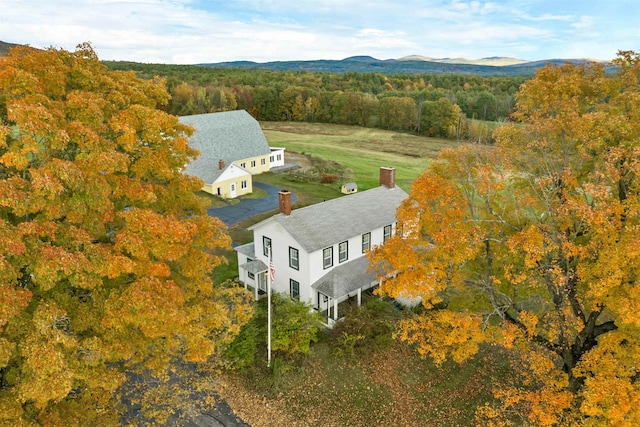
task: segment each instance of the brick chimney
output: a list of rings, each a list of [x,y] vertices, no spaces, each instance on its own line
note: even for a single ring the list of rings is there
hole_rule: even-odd
[[[278,194],[279,200],[279,208],[280,212],[287,216],[291,214],[291,194],[289,191],[285,190],[281,190]]]
[[[395,188],[395,168],[385,167],[380,167],[380,185],[383,185],[389,188]]]
[[[224,169],[225,165],[225,164],[224,160],[220,159],[219,162],[219,170],[220,170]]]

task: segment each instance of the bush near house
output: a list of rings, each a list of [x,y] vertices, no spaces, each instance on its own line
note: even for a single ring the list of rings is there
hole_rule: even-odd
[[[310,310],[310,306],[303,302],[291,300],[287,294],[272,294],[272,317],[271,344],[273,355],[287,358],[302,354],[307,354],[310,350],[311,343],[318,341],[318,336],[323,326],[322,319],[318,313]],[[256,362],[256,354],[265,352],[267,344],[267,300],[264,298],[255,303],[255,313],[251,320],[243,327],[235,340],[226,347],[224,354],[225,359],[230,363],[233,369],[244,370]]]
[[[384,300],[374,297],[361,306],[351,306],[343,319],[334,326],[330,333],[329,341],[333,350],[333,354],[339,357],[351,357],[388,349],[393,343],[393,335],[396,321],[402,317],[402,312],[389,300]]]

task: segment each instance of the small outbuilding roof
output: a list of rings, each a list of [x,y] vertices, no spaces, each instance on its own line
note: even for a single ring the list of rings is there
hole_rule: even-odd
[[[347,190],[356,190],[357,188],[357,184],[354,182],[350,182],[343,185],[343,187]]]

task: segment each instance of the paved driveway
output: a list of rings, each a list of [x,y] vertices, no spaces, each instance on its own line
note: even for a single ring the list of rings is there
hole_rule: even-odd
[[[218,217],[228,226],[233,225],[243,220],[264,212],[278,209],[278,192],[282,189],[271,185],[257,182],[253,182],[253,186],[264,190],[267,194],[265,197],[257,199],[250,198],[242,199],[236,204],[218,208],[211,208],[207,211],[210,216]],[[297,199],[296,195],[291,193],[291,203],[293,204]]]

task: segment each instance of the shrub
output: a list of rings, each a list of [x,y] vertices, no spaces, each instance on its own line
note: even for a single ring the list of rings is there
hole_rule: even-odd
[[[287,294],[272,294],[272,319],[271,342],[272,352],[280,354],[285,357],[309,353],[311,342],[316,342],[323,325],[321,316],[307,304],[297,301],[292,301]],[[267,323],[268,319],[266,299],[262,299],[256,305],[256,309],[253,317],[241,330],[237,338],[225,348],[224,357],[233,369],[243,370],[254,363],[258,352],[264,352],[267,344]]]
[[[223,357],[230,365],[231,369],[244,370],[254,363],[259,340],[259,333],[255,313],[253,318],[241,328],[240,332],[233,342],[226,346],[223,352]]]
[[[367,354],[389,348],[393,342],[393,334],[396,322],[403,314],[394,306],[392,301],[374,298],[369,300],[361,307],[354,306],[350,308],[342,321],[336,324],[331,332],[330,341],[335,355],[339,357],[349,357],[360,354]]]
[[[321,183],[330,184],[337,182],[339,178],[338,177],[337,175],[331,174],[323,174],[321,178]]]

